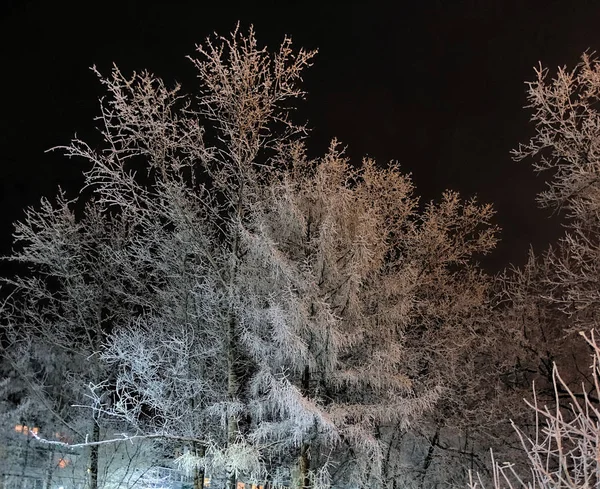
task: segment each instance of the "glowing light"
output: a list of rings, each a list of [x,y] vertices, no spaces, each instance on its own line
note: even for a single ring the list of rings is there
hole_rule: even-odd
[[[39,428],[37,427],[30,428],[26,425],[18,424],[19,425],[15,425],[15,431],[20,433],[27,434],[32,433],[36,435],[39,433]]]

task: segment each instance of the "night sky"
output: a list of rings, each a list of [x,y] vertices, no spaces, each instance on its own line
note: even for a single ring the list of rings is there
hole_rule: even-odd
[[[59,184],[73,196],[79,188],[84,163],[43,151],[54,145],[66,144],[76,131],[82,138],[96,138],[94,129],[101,87],[89,67],[94,64],[106,74],[114,61],[126,73],[147,68],[170,83],[181,82],[186,93],[195,90],[195,70],[185,58],[210,33],[228,34],[239,20],[243,29],[253,24],[260,42],[276,49],[285,34],[291,35],[296,47],[319,48],[319,53],[304,79],[308,97],[297,114],[313,128],[308,148],[313,157],[323,153],[334,136],[348,147],[348,155],[357,162],[366,154],[380,161],[398,160],[405,171],[412,173],[419,194],[429,201],[448,187],[495,205],[503,239],[496,252],[482,262],[492,272],[512,263],[523,264],[530,243],[540,252],[560,234],[559,219],[549,217],[549,211],[536,209],[535,194],[544,187],[543,178],[535,176],[529,163],[513,163],[508,152],[520,142],[526,141],[532,130],[525,109],[525,80],[532,79],[534,66],[540,60],[550,67],[574,64],[585,49],[600,51],[600,1],[435,1],[391,2],[398,10],[373,2],[284,2],[247,2],[238,8],[234,2],[106,1],[19,1],[0,7],[0,29],[2,110],[0,114],[0,255],[10,252],[12,222],[21,216],[23,207],[37,203],[41,195],[53,196]]]

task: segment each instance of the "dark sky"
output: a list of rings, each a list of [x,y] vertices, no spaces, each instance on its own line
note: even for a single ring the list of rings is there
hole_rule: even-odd
[[[194,69],[185,58],[210,32],[229,33],[239,19],[243,28],[253,23],[260,41],[275,49],[285,34],[291,34],[296,46],[320,49],[314,65],[304,77],[309,95],[300,112],[313,129],[310,145],[312,155],[323,153],[332,137],[339,138],[355,161],[367,154],[382,162],[398,160],[406,172],[412,172],[418,193],[428,200],[451,188],[495,205],[503,240],[495,254],[483,262],[493,271],[524,260],[530,242],[540,251],[559,234],[558,220],[535,208],[534,196],[543,186],[543,178],[534,175],[529,164],[512,162],[508,151],[530,135],[529,114],[521,108],[525,102],[525,80],[533,78],[533,67],[540,60],[551,67],[575,63],[584,49],[600,50],[600,1],[445,1],[386,2],[397,9],[373,2],[244,2],[240,8],[233,2],[123,0],[118,2],[18,1],[0,8],[1,92],[3,101],[0,117],[0,255],[10,251],[11,221],[21,216],[23,206],[35,204],[41,195],[53,196],[59,184],[74,196],[80,182],[81,163],[43,152],[49,147],[67,143],[75,132],[84,137],[93,133],[101,88],[88,67],[94,64],[106,74],[115,61],[125,73],[146,68],[169,81],[181,81],[187,91],[194,91]]]

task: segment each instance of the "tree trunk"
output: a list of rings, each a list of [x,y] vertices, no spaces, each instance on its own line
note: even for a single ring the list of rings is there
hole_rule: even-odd
[[[203,489],[204,485],[205,473],[204,469],[197,468],[194,470],[193,481],[193,489]]]
[[[99,460],[99,445],[95,444],[90,447],[89,462],[89,485],[90,489],[98,489]],[[94,419],[93,429],[92,436],[92,442],[96,442],[100,441],[100,427],[96,419]]]
[[[228,401],[233,402],[237,400],[239,385],[239,379],[237,373],[237,350],[236,346],[237,340],[237,319],[232,308],[234,298],[231,298],[229,313],[229,319],[227,327],[227,353]],[[239,244],[240,238],[239,231],[235,229],[235,235],[232,244],[231,252],[233,258],[229,272],[228,283],[230,296],[233,292],[233,287],[237,273],[239,257]],[[238,431],[237,417],[232,412],[228,412],[227,425],[227,445],[230,446],[236,442]],[[243,209],[242,203],[243,189],[243,181],[240,181],[235,208],[234,222],[242,223]],[[235,473],[228,474],[226,489],[236,489],[236,477]]]
[[[298,485],[299,489],[309,489],[311,485],[309,472],[310,466],[310,462],[308,454],[309,444],[304,442],[301,447],[299,461],[299,478]]]
[[[228,343],[227,350],[228,372],[228,400],[233,403],[237,398],[239,381],[236,370],[236,355],[235,351],[236,323],[235,319],[232,317],[229,322],[228,329]],[[236,442],[238,428],[237,423],[237,416],[229,411],[227,423],[227,443],[229,447]],[[226,489],[236,489],[236,478],[234,472],[228,475]]]
[[[28,470],[30,444],[31,436],[26,432],[27,437],[25,447],[25,456],[23,457],[23,461],[21,467],[21,485],[22,489],[25,489],[27,485],[27,481],[26,477]]]
[[[46,489],[51,489],[54,470],[55,466],[54,461],[54,450],[49,450],[48,461],[48,466],[46,475],[45,488]]]
[[[422,477],[421,478],[420,487],[423,488],[425,484],[426,475],[429,468],[433,460],[435,449],[437,445],[439,438],[439,426],[438,426],[434,435],[430,441],[430,445],[426,456],[423,465]]]
[[[383,479],[387,484],[393,474],[391,465],[392,461],[392,453],[394,449],[396,442],[396,438],[398,435],[398,442],[402,439],[403,435],[401,428],[401,422],[398,422],[394,427],[391,432],[390,439],[388,444],[385,458],[383,462],[382,469],[382,475]],[[378,436],[379,438],[381,436],[380,427],[377,428]],[[397,486],[396,485],[396,479],[394,476],[393,483],[393,487]]]
[[[205,476],[205,471],[203,467],[201,468],[197,467],[194,469],[193,480],[193,489],[203,489]],[[201,457],[203,457],[205,453],[204,447],[196,448],[194,443],[195,454]]]
[[[299,469],[299,474],[298,487],[301,489],[307,489],[311,488],[309,470],[310,470],[309,449],[310,446],[308,442],[304,441],[301,446],[298,465]],[[309,397],[310,381],[310,371],[307,364],[304,369],[302,380],[302,395],[307,398]]]

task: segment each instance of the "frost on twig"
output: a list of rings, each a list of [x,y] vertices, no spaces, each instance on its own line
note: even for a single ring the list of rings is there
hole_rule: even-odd
[[[552,406],[541,406],[534,392],[533,402],[526,402],[535,415],[535,431],[532,437],[514,425],[522,444],[529,473],[520,473],[512,463],[501,463],[493,460],[493,488],[498,489],[505,488],[576,489],[597,487],[599,483],[600,465],[600,413],[596,400],[600,389],[600,349],[593,330],[588,334],[580,333],[592,350],[592,368],[594,383],[589,390],[584,384],[581,393],[574,392],[561,377],[555,365],[553,373],[555,394]],[[476,481],[471,477],[470,487],[474,489],[485,485],[479,477]],[[560,396],[560,392],[565,392],[567,397]]]

